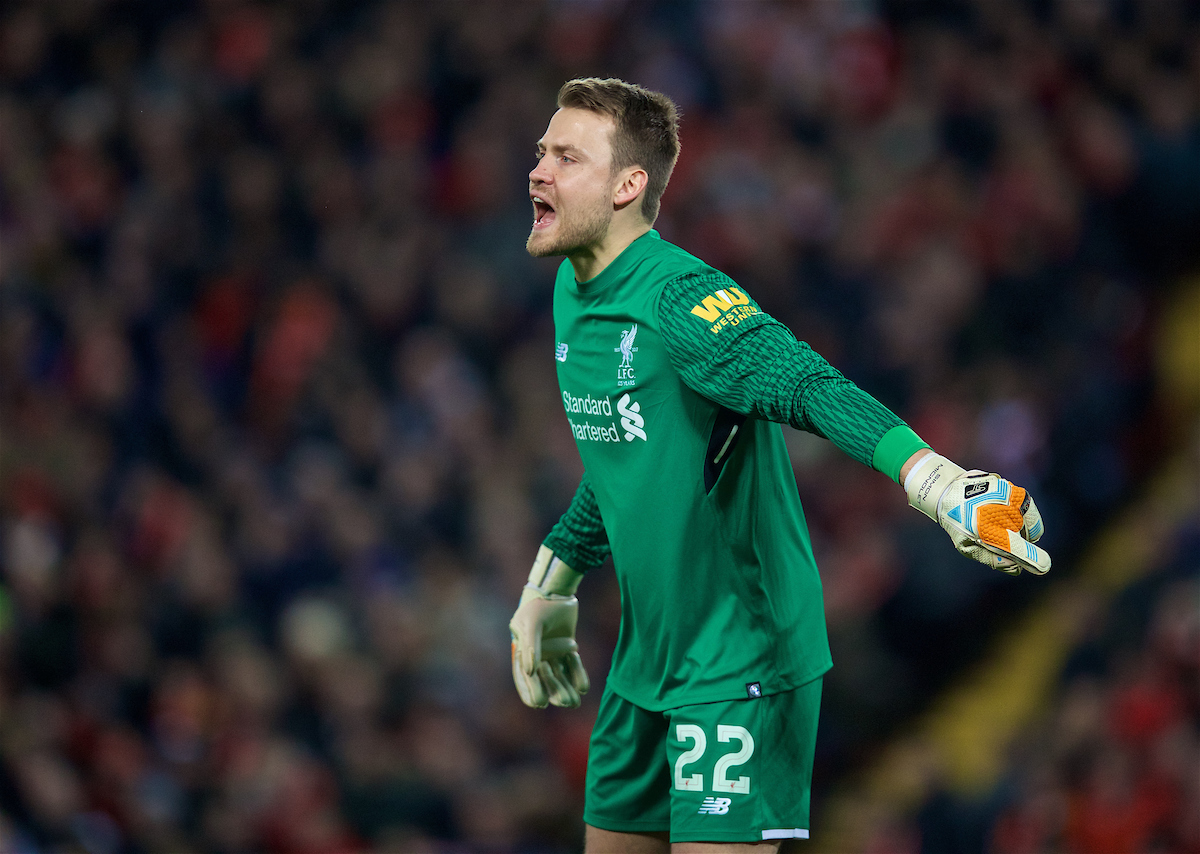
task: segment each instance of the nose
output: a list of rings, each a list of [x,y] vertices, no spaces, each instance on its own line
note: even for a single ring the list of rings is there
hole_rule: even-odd
[[[540,184],[547,184],[552,182],[552,175],[546,164],[546,158],[539,159],[535,166],[529,173],[529,179],[531,183]]]

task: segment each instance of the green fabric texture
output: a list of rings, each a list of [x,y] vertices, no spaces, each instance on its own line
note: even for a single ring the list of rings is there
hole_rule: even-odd
[[[610,546],[598,505],[585,471],[570,506],[544,540],[544,544],[552,550],[558,558],[579,572],[585,572],[601,564],[610,554]]]
[[[692,312],[711,292],[738,288],[728,276],[715,272],[685,276],[669,282],[663,290],[660,304],[661,332],[672,361],[688,386],[698,393],[737,412],[792,426],[831,440],[839,449],[865,465],[874,466],[876,450],[882,438],[904,422],[878,401],[842,375],[806,343],[796,339],[791,330],[761,310],[715,332]]]
[[[806,343],[796,339],[790,329],[761,310],[714,334],[709,325],[698,322],[691,310],[716,290],[738,287],[727,275],[714,271],[686,275],[666,283],[660,301],[661,334],[672,363],[690,389],[736,412],[790,425],[828,439],[848,455],[899,482],[900,469],[913,452],[930,446],[888,409],[840,373]],[[611,552],[599,509],[586,473],[568,510],[545,539],[545,544],[574,569],[585,572],[602,563]]]
[[[671,841],[762,842],[762,831],[809,827],[811,781],[823,680],[818,678],[793,690],[768,696],[687,706],[663,712],[650,712],[627,701],[606,685],[589,744],[584,819],[587,824],[615,832],[670,832]],[[726,811],[704,808],[724,795]],[[702,738],[705,748],[686,758],[683,752],[699,747]],[[741,748],[737,764],[729,762]]]
[[[606,534],[621,597],[621,623],[607,684],[624,699],[650,711],[747,697],[749,683],[764,697],[793,689],[823,674],[830,665],[819,577],[781,427],[761,417],[740,418],[728,408],[688,387],[661,334],[664,311],[659,299],[666,283],[693,273],[714,274],[713,268],[651,232],[635,241],[597,277],[579,284],[568,261],[560,266],[554,297],[556,367],[564,410],[588,477],[548,546],[580,569],[600,556],[598,517]],[[731,337],[742,321],[760,311],[743,292],[730,290],[699,296],[677,322],[691,323],[713,338]],[[597,532],[595,542],[564,542],[585,529]]]

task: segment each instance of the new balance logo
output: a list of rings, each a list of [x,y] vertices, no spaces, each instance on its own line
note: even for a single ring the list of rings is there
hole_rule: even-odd
[[[555,356],[556,360],[560,362],[566,362],[569,347],[567,343],[563,342],[556,343]]]
[[[727,798],[706,797],[697,814],[723,815],[728,813],[731,803],[731,799]]]

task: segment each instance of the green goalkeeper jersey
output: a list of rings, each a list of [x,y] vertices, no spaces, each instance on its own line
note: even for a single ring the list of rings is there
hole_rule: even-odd
[[[780,422],[826,436],[851,455],[896,479],[903,460],[925,445],[899,418],[851,383],[767,314],[728,277],[649,231],[589,282],[577,283],[569,261],[559,267],[554,294],[557,368],[563,405],[586,471],[572,505],[545,541],[561,559],[584,572],[612,554],[621,594],[622,620],[608,683],[621,697],[650,710],[764,695],[796,688],[831,667],[820,581]]]

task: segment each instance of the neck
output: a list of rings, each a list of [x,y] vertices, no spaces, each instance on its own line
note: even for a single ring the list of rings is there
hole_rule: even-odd
[[[597,244],[580,249],[568,256],[574,270],[576,282],[586,282],[597,276],[623,252],[632,242],[650,231],[651,225],[640,220],[620,228],[615,220],[602,241]]]

